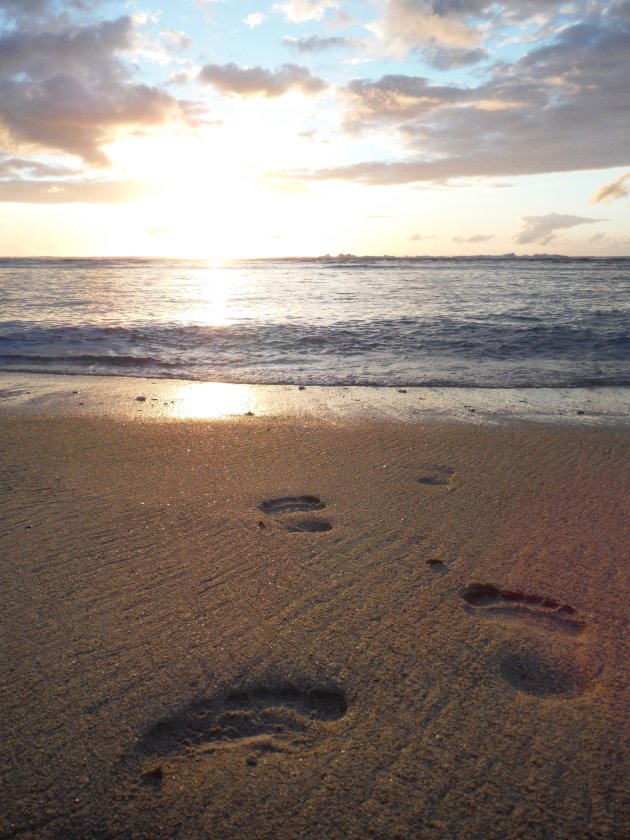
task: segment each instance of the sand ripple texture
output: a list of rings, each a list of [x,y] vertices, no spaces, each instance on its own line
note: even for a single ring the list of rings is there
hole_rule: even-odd
[[[227,423],[143,423],[65,418],[3,417],[0,451],[1,684],[0,837],[49,838],[370,838],[623,838],[628,824],[628,669],[627,632],[630,459],[627,431],[530,427],[409,426],[365,423],[320,426],[253,418]]]

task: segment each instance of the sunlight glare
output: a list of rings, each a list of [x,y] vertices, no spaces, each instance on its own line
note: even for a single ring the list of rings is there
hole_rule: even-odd
[[[173,398],[175,402],[170,413],[173,418],[182,419],[219,419],[237,415],[244,415],[250,412],[256,415],[258,407],[258,399],[256,395],[256,388],[247,385],[223,383],[200,383],[183,387],[178,391],[174,392]]]

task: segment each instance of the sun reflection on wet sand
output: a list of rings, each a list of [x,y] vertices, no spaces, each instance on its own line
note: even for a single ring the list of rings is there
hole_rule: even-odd
[[[250,412],[254,414],[259,413],[261,408],[257,388],[243,384],[213,383],[200,383],[185,386],[173,391],[171,397],[173,401],[168,414],[174,418],[183,419],[217,419],[237,415],[242,415]]]

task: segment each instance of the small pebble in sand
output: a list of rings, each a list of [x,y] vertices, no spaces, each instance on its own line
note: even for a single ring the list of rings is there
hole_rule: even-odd
[[[302,391],[305,390],[305,386],[301,385],[298,388],[298,390]]]
[[[146,397],[144,396],[138,396],[134,399],[136,399],[136,401],[142,402],[146,401]]]
[[[577,413],[579,415],[584,415],[585,413],[585,411],[583,410],[578,410]]]
[[[255,416],[253,412],[251,411],[249,411],[245,413],[245,416]]]
[[[407,393],[407,390],[405,389],[398,389],[398,393],[405,394]]]

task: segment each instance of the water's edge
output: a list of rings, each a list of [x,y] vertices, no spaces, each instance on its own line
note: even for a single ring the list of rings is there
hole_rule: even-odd
[[[124,377],[10,373],[0,372],[0,415],[30,414],[37,415],[109,417],[144,420],[227,419],[239,417],[253,423],[256,417],[278,417],[308,421],[342,422],[348,420],[372,420],[420,424],[451,421],[481,424],[504,424],[516,422],[539,422],[578,426],[601,426],[630,427],[630,387],[548,388],[452,388],[349,386],[256,385]]]

